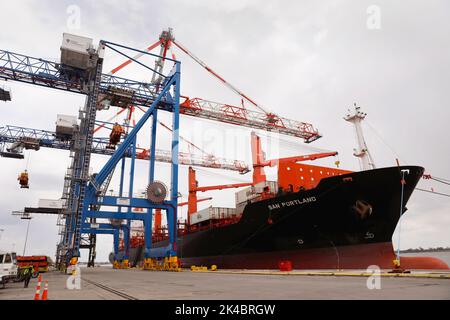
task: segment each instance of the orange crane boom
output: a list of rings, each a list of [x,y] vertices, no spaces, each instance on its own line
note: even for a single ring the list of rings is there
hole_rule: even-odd
[[[210,197],[206,198],[198,199],[197,202],[198,203],[209,201],[213,199],[212,197]],[[179,203],[178,206],[179,207],[183,207],[189,205],[189,202],[181,202],[183,203]]]

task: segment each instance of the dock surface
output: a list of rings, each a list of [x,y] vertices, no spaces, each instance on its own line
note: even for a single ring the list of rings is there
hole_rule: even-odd
[[[48,294],[48,300],[196,300],[268,300],[333,299],[450,299],[450,274],[440,273],[433,273],[434,277],[397,277],[383,276],[380,281],[381,289],[369,290],[367,286],[368,277],[364,276],[358,276],[357,272],[344,274],[325,272],[299,272],[291,274],[283,274],[279,272],[245,271],[193,272],[189,271],[177,272],[153,272],[136,269],[124,270],[114,270],[108,267],[81,269],[81,290],[70,290],[65,287],[69,275],[56,271],[43,274],[43,281],[47,280],[49,285]],[[0,300],[33,300],[38,279],[32,279],[28,289],[23,289],[23,283],[8,283],[5,289],[0,289]]]

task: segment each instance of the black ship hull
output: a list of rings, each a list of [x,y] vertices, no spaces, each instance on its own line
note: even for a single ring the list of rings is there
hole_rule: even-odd
[[[285,260],[291,261],[295,269],[359,269],[374,265],[384,268],[390,268],[395,257],[392,248],[392,237],[400,217],[406,210],[406,205],[424,171],[421,167],[410,166],[386,168],[359,172],[323,179],[316,188],[298,193],[290,193],[247,205],[240,221],[236,224],[190,233],[178,238],[177,251],[184,267],[195,265],[216,265],[220,268],[261,269],[277,269],[280,261]],[[129,260],[133,263],[138,263],[144,259],[144,248],[129,249]],[[411,261],[415,268],[428,268],[430,263]],[[407,170],[403,187],[403,205],[401,205],[402,187],[402,170]],[[159,242],[154,247],[164,247],[168,242]],[[436,268],[445,268],[447,265],[436,262]]]

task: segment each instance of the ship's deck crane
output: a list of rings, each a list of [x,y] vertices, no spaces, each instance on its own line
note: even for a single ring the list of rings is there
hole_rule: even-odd
[[[252,157],[253,161],[253,183],[257,184],[268,181],[267,180],[264,169],[266,167],[273,167],[281,165],[279,164],[294,163],[308,161],[313,161],[319,159],[336,156],[338,155],[338,152],[327,152],[307,155],[303,155],[283,158],[268,160],[265,159],[265,155],[261,143],[261,139],[257,134],[253,132],[251,136]]]

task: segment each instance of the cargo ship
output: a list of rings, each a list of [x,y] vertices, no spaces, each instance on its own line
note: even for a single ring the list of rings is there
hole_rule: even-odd
[[[265,160],[258,137],[254,134],[252,138],[252,146],[254,166],[252,185],[236,193],[236,208],[209,208],[200,211],[196,211],[198,183],[195,178],[195,171],[190,167],[190,205],[187,224],[179,224],[177,247],[177,252],[183,267],[215,265],[225,269],[279,269],[280,263],[288,261],[294,269],[365,269],[372,265],[391,270],[396,256],[393,248],[392,237],[400,218],[407,210],[406,206],[424,172],[424,168],[417,166],[399,166],[375,169],[361,132],[360,123],[366,117],[358,108],[345,119],[354,123],[357,131],[359,146],[354,155],[359,157],[364,169],[358,173],[344,170],[301,163],[305,161],[330,156],[325,154],[278,159],[274,162]],[[129,248],[122,248],[115,258],[119,260],[126,255],[132,265],[139,265],[144,260],[144,239],[136,233],[131,239]],[[401,267],[411,269],[449,269],[443,261],[430,257],[401,257]],[[167,232],[156,223],[152,244],[156,247],[168,246]],[[266,181],[264,166],[278,166],[278,181]],[[114,254],[110,254],[110,260],[114,261]]]

